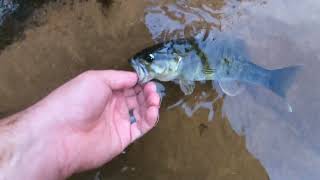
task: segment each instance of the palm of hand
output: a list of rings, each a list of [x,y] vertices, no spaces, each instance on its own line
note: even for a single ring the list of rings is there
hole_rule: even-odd
[[[56,135],[63,143],[63,151],[67,152],[65,159],[71,162],[78,161],[78,163],[69,165],[70,171],[78,171],[97,167],[110,160],[122,151],[132,142],[151,129],[156,124],[160,99],[156,92],[156,88],[154,84],[150,83],[143,87],[139,86],[133,86],[137,83],[137,78],[135,74],[126,72],[108,71],[95,71],[83,74],[72,80],[60,88],[56,90],[41,102],[39,103],[47,106],[38,106],[47,108],[40,111],[50,113],[53,118],[52,123],[55,124],[57,134]],[[137,122],[131,124],[129,118],[130,118],[129,111],[132,110]]]

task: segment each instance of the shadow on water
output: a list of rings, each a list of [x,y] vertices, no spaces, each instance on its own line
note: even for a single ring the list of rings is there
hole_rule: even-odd
[[[48,4],[50,2],[54,2],[59,3],[59,2],[65,5],[71,3],[71,4],[75,1],[73,0],[66,2],[59,0],[0,0],[0,50],[4,49],[5,47],[9,45],[16,40],[23,38],[23,32],[27,25],[35,26],[39,26],[44,23],[40,21],[39,22],[39,18],[34,19],[30,18],[30,17],[35,10],[41,8],[44,4]],[[104,8],[108,8],[112,4],[113,0],[99,0],[98,2],[104,6]],[[38,14],[39,17],[44,14]]]
[[[70,179],[237,179],[312,179],[319,179],[320,156],[319,131],[320,84],[318,83],[320,50],[318,46],[320,29],[319,18],[320,3],[307,0],[303,2],[284,0],[254,1],[248,0],[210,1],[204,0],[188,1],[180,0],[176,1],[164,0],[159,1],[147,0],[124,1],[116,0],[111,4],[107,1],[61,1],[44,4],[25,20],[27,25],[33,22],[41,22],[38,26],[27,26],[23,32],[24,39],[18,40],[0,53],[0,115],[15,112],[31,104],[67,80],[87,69],[130,69],[127,60],[136,52],[160,41],[197,35],[200,30],[228,32],[245,40],[252,60],[258,64],[271,69],[296,64],[304,64],[304,70],[288,93],[287,101],[293,106],[293,113],[286,113],[285,102],[263,88],[249,87],[241,95],[233,97],[223,96],[218,88],[212,89],[211,84],[198,84],[192,96],[183,96],[177,85],[166,83],[167,95],[163,101],[159,123],[154,130],[128,148],[126,152],[107,165],[97,170],[76,175]]]
[[[51,1],[49,0],[1,0],[0,3],[0,50],[4,49],[4,48],[15,40],[21,38],[22,38],[22,34],[25,27],[25,22],[35,9],[40,7],[45,3]]]

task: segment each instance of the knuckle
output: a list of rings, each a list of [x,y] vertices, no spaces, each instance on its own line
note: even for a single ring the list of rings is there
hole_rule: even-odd
[[[88,70],[82,73],[82,77],[87,78],[91,78],[95,76],[96,75],[96,71],[92,70]]]

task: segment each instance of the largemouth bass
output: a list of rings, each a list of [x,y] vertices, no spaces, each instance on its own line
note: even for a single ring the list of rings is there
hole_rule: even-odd
[[[296,75],[300,67],[300,65],[271,70],[264,68],[256,64],[252,63],[246,49],[245,43],[240,39],[225,35],[221,35],[213,37],[209,37],[205,39],[190,38],[173,40],[157,44],[151,47],[145,49],[138,53],[130,60],[133,67],[138,74],[140,83],[145,83],[153,79],[164,81],[173,81],[178,83],[184,94],[189,95],[193,92],[195,85],[195,81],[203,81],[210,80],[218,82],[222,90],[228,95],[236,95],[239,91],[239,84],[244,83],[252,84],[262,86],[269,89],[279,96],[284,98]]]

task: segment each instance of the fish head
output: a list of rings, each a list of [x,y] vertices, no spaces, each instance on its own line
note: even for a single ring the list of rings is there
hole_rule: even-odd
[[[166,46],[162,44],[159,44],[153,47],[148,48],[138,53],[130,59],[130,64],[135,70],[138,75],[139,79],[139,83],[143,84],[153,79],[156,79],[162,81],[170,81],[175,79],[179,74],[179,69],[181,62],[182,57],[177,54],[168,52]]]

